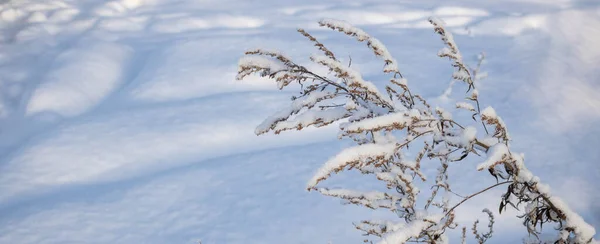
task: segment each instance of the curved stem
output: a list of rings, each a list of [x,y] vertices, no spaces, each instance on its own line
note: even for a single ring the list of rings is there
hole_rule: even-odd
[[[505,184],[514,182],[512,181],[504,181],[506,182],[501,182],[488,187],[484,189],[465,197],[465,198],[451,208],[449,210],[446,214],[445,216],[447,216],[455,209],[466,201],[473,197],[474,197],[495,187]]]
[[[418,134],[411,139],[406,141],[406,142],[403,143],[396,146],[397,150],[399,148],[401,148],[405,146],[419,137],[426,134],[433,132],[433,130],[428,130],[430,131],[426,131]]]

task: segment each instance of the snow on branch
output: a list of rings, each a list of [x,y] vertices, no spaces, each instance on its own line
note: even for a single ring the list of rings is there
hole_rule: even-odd
[[[380,161],[390,160],[396,152],[396,144],[392,143],[388,144],[365,144],[349,148],[344,150],[334,157],[326,162],[314,175],[307,185],[308,190],[314,189],[318,183],[328,178],[331,173],[336,173],[341,171],[346,167],[354,167],[361,168]]]
[[[459,50],[454,40],[452,33],[446,31],[445,27],[445,23],[441,20],[432,16],[429,20],[434,27],[434,31],[440,35],[443,41],[446,46],[438,52],[438,56],[443,57],[447,57],[453,61],[453,66],[458,69],[452,74],[453,78],[463,81],[470,85],[473,83],[470,72],[467,68],[463,61],[462,55]]]
[[[300,28],[296,30],[311,41],[315,43],[314,46],[316,47],[326,55],[324,56],[326,56],[332,59],[337,60],[333,52],[331,51],[320,42],[314,37],[303,29]]]
[[[496,114],[495,110],[491,107],[488,107],[482,111],[481,114],[481,118],[484,123],[495,126],[495,132],[493,136],[503,141],[507,142],[510,140],[510,136],[508,132],[508,130],[503,120]]]
[[[316,63],[326,66],[331,71],[335,73],[337,77],[343,79],[346,84],[350,87],[361,89],[369,95],[375,96],[380,103],[389,108],[393,110],[394,106],[391,100],[382,95],[374,84],[370,82],[366,81],[362,78],[361,74],[353,69],[342,64],[338,61],[327,56],[322,56],[312,55],[311,60]]]
[[[281,126],[278,124],[285,121],[293,115],[298,113],[304,108],[310,109],[315,106],[319,102],[331,98],[335,97],[335,94],[328,92],[315,92],[310,94],[303,98],[297,99],[287,108],[283,109],[276,113],[270,116],[266,119],[256,128],[255,133],[258,135],[263,134],[269,131],[278,128],[280,132],[286,126]]]
[[[368,192],[363,192],[355,191],[344,189],[335,189],[321,188],[317,190],[323,195],[330,196],[340,198],[348,201],[348,203],[360,205],[373,209],[384,208],[392,210],[396,210],[396,203],[400,200],[397,196],[383,192],[372,191]]]
[[[355,122],[342,124],[341,128],[345,134],[354,133],[360,133],[364,131],[375,131],[386,130],[390,131],[395,130],[401,130],[406,127],[411,125],[413,121],[418,121],[421,117],[417,109],[410,112],[402,112],[392,113],[372,118],[365,119]]]
[[[475,112],[475,109],[473,105],[469,103],[465,102],[460,102],[456,103],[456,108],[464,109],[470,111]]]
[[[500,143],[498,143],[488,149],[487,155],[487,159],[482,163],[477,166],[477,170],[480,171],[484,169],[492,168],[508,159],[509,155],[509,151],[508,147],[504,144]]]
[[[429,18],[435,32],[441,36],[444,46],[438,53],[440,57],[449,59],[454,69],[451,77],[466,84],[467,96],[465,100],[456,103],[456,110],[467,111],[472,115],[464,117],[433,105],[424,97],[411,91],[406,79],[400,74],[396,60],[382,43],[361,29],[343,21],[327,19],[320,21],[320,25],[343,33],[367,44],[375,56],[385,61],[384,73],[393,74],[385,88],[387,96],[383,95],[373,83],[364,79],[360,72],[340,62],[333,51],[303,29],[297,30],[323,54],[310,56],[311,61],[327,68],[329,72],[323,74],[296,63],[289,57],[278,51],[263,49],[251,49],[239,61],[238,80],[253,74],[272,79],[280,90],[292,84],[298,84],[301,90],[288,106],[268,117],[255,130],[256,135],[272,132],[276,134],[292,129],[301,130],[309,126],[321,127],[339,121],[339,137],[352,139],[357,145],[343,150],[323,164],[306,184],[307,191],[317,191],[323,195],[339,198],[345,202],[373,209],[389,209],[399,221],[362,221],[354,226],[368,237],[376,236],[382,244],[415,242],[420,243],[449,243],[448,232],[459,226],[455,219],[455,210],[465,202],[493,188],[506,186],[506,191],[499,200],[500,214],[510,205],[520,210],[524,226],[531,235],[538,236],[544,223],[554,223],[558,234],[555,243],[591,243],[596,230],[560,199],[551,193],[550,188],[525,167],[523,154],[512,151],[509,143],[511,139],[506,124],[491,106],[481,110],[479,91],[475,87],[485,75],[480,69],[486,55],[478,55],[476,68],[469,69],[451,33],[446,30],[442,20]],[[496,183],[470,195],[457,194],[450,181],[449,167],[470,157],[483,158],[474,170],[481,171],[486,170],[495,178]],[[321,186],[333,174],[353,170],[375,178],[388,188],[382,191],[360,191],[344,189],[333,189]],[[482,244],[492,237],[494,220],[492,212],[486,209],[489,220],[488,231],[481,233],[477,230],[478,219],[473,225],[472,232],[477,242]],[[433,180],[429,181],[423,172],[434,172]],[[462,227],[462,243],[467,239],[466,227]],[[432,162],[422,163],[423,160],[436,162],[437,170],[431,168]],[[462,199],[454,200],[450,196],[457,196]],[[432,190],[422,192],[419,187]],[[425,201],[417,201],[425,194]]]
[[[397,62],[392,56],[383,43],[377,39],[371,36],[361,29],[354,26],[344,21],[331,19],[324,19],[319,22],[320,26],[325,26],[331,29],[339,31],[344,33],[347,35],[355,37],[360,42],[366,41],[368,46],[373,52],[375,56],[379,57],[384,60],[385,64],[383,72],[388,73],[399,73]]]
[[[413,221],[409,224],[403,228],[391,232],[383,237],[379,244],[403,244],[407,242],[411,239],[420,237],[427,229],[435,225],[441,221],[444,215],[434,215],[432,216],[428,216],[422,219],[418,219]]]
[[[488,144],[479,142],[485,140],[476,140],[486,151],[487,159],[477,166],[477,170],[488,169],[493,176],[513,181],[503,196],[500,206],[500,211],[504,210],[508,205],[514,206],[513,199],[517,199],[517,205],[524,202],[536,202],[535,206],[529,204],[525,214],[518,217],[525,219],[524,224],[530,234],[537,236],[540,232],[535,228],[539,222],[540,226],[546,222],[559,223],[558,229],[561,234],[555,243],[591,243],[596,230],[588,224],[557,197],[550,194],[549,187],[540,183],[538,178],[524,166],[524,156],[511,151],[509,147],[510,136],[506,125],[500,117],[492,107],[488,107],[482,111],[479,108],[479,95],[475,87],[474,80],[480,79],[486,74],[479,73],[479,68],[485,55],[480,55],[477,68],[470,73],[463,61],[461,55],[451,33],[445,30],[443,21],[435,18],[429,18],[436,33],[440,34],[446,46],[437,55],[441,57],[448,57],[456,69],[452,78],[466,82],[472,95],[466,99],[475,102],[476,107],[468,103],[457,104],[457,108],[477,111],[474,117],[478,115],[486,132],[488,131],[486,125],[495,126],[495,131],[491,136],[497,139],[496,143]],[[499,172],[498,166],[502,166],[504,172]]]
[[[251,74],[257,71],[263,71],[267,73],[272,73],[286,69],[286,66],[280,61],[265,57],[261,56],[245,56],[240,59],[238,64],[239,68],[237,79],[242,79],[246,76]]]
[[[273,128],[276,134],[280,133],[281,131],[295,129],[300,130],[311,125],[315,125],[316,127],[320,127],[325,126],[337,121],[345,118],[350,115],[346,109],[342,107],[336,107],[325,110],[309,110],[297,115],[294,119],[281,121]]]

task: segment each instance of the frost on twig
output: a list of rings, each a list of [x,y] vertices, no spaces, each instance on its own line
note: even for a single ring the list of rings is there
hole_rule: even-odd
[[[367,45],[374,55],[384,62],[383,72],[391,76],[386,82],[385,93],[381,92],[375,82],[369,81],[351,66],[342,64],[331,50],[304,29],[297,30],[323,54],[310,56],[310,61],[327,69],[329,73],[320,73],[302,66],[278,51],[262,49],[249,50],[239,61],[238,79],[254,74],[273,79],[280,90],[292,84],[299,84],[301,88],[299,96],[293,96],[290,105],[266,118],[256,129],[256,135],[272,132],[276,134],[289,130],[301,130],[309,126],[322,127],[339,121],[339,137],[352,139],[357,145],[343,150],[328,160],[308,181],[305,189],[341,199],[345,202],[373,209],[386,209],[398,217],[398,221],[364,220],[354,226],[366,235],[378,238],[380,243],[404,243],[409,242],[448,243],[448,230],[459,227],[455,220],[455,211],[463,203],[493,188],[508,185],[506,192],[500,200],[500,213],[509,205],[517,208],[524,204],[521,217],[528,232],[536,236],[543,223],[558,223],[557,243],[590,243],[596,231],[558,198],[525,167],[523,155],[512,151],[509,143],[511,139],[506,124],[491,106],[481,110],[477,84],[487,75],[479,70],[485,57],[483,53],[479,56],[476,68],[469,69],[452,35],[445,28],[442,20],[430,18],[434,31],[441,36],[444,46],[438,53],[440,57],[449,59],[454,71],[450,76],[455,80],[466,85],[467,95],[464,101],[456,103],[456,109],[470,112],[471,116],[461,120],[454,118],[452,112],[430,105],[425,98],[411,91],[406,78],[399,71],[398,64],[384,44],[361,29],[343,21],[327,19],[318,22],[321,26],[340,32]],[[462,161],[472,155],[485,158],[475,169],[488,171],[498,182],[473,194],[462,196],[456,193],[450,184],[448,171],[453,163]],[[333,189],[322,185],[333,175],[353,169],[386,185],[386,191],[366,191],[347,189]],[[477,242],[483,243],[492,237],[494,217],[491,211],[484,209],[489,219],[488,231],[481,233],[477,228],[478,220],[471,228]],[[424,173],[424,160],[438,162],[435,177],[429,180]],[[466,243],[466,228],[463,226],[462,243]],[[411,156],[408,147],[417,149],[418,153]],[[460,201],[452,202],[451,195],[460,196]],[[431,190],[421,192],[419,185]]]
[[[484,243],[490,238],[491,238],[493,233],[494,217],[493,213],[488,209],[483,209],[482,212],[486,213],[488,216],[489,223],[488,225],[489,231],[485,233],[479,233],[477,226],[479,222],[479,220],[475,221],[472,228],[473,234],[478,242],[479,244],[483,244]]]

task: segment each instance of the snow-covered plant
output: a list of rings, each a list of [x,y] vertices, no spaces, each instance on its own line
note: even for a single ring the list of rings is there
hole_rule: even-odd
[[[519,209],[520,205],[525,205],[521,216],[529,233],[538,236],[544,223],[556,223],[558,232],[555,243],[591,243],[596,231],[561,200],[550,193],[549,187],[545,185],[525,167],[523,154],[510,150],[510,135],[505,123],[491,106],[481,110],[476,81],[484,76],[478,71],[484,56],[480,56],[477,68],[471,69],[466,65],[451,33],[447,32],[441,20],[430,18],[431,23],[445,45],[438,55],[449,60],[454,68],[453,79],[466,84],[467,100],[456,104],[456,109],[469,111],[473,115],[460,122],[453,118],[451,111],[433,107],[421,96],[412,92],[396,61],[382,43],[362,30],[342,21],[327,19],[320,21],[320,25],[345,34],[363,43],[384,63],[383,72],[390,76],[384,93],[349,65],[342,63],[334,53],[305,30],[298,29],[299,33],[310,40],[322,54],[310,56],[311,61],[324,67],[330,71],[321,73],[302,66],[280,52],[262,49],[250,50],[239,60],[238,80],[254,73],[276,80],[279,90],[291,84],[299,84],[301,88],[300,96],[292,98],[290,106],[268,117],[254,132],[258,135],[273,131],[276,135],[285,130],[301,130],[309,126],[320,127],[339,122],[340,138],[351,138],[357,145],[343,150],[326,162],[308,182],[307,189],[373,209],[388,209],[400,218],[398,222],[367,220],[354,225],[366,235],[377,236],[382,244],[394,244],[410,242],[448,243],[447,230],[459,227],[455,220],[455,209],[468,200],[497,186],[509,186],[500,200],[500,213],[509,205]],[[478,171],[486,170],[497,179],[497,183],[452,203],[448,195],[454,194],[449,183],[448,169],[451,162],[461,161],[472,155],[486,158],[477,167]],[[364,192],[344,189],[333,189],[319,186],[332,175],[347,170],[356,170],[385,183],[388,190]],[[489,218],[489,231],[483,233],[477,230],[478,221],[472,226],[472,233],[480,244],[492,237],[494,218],[491,211],[484,209]],[[434,180],[427,180],[423,172],[424,158],[440,162]],[[421,202],[417,200],[424,195],[417,187],[427,183],[431,190]],[[407,156],[408,147],[419,149],[415,157]],[[463,244],[466,238],[466,228],[462,227]]]

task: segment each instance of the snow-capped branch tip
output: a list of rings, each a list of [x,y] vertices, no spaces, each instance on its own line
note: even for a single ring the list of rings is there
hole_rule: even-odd
[[[351,68],[344,65],[338,61],[328,56],[311,55],[310,59],[314,62],[320,64],[326,67],[331,71],[335,73],[338,78],[342,78],[347,83],[348,87],[353,88],[358,88],[363,90],[368,94],[376,97],[382,105],[393,110],[394,106],[393,102],[387,97],[383,95],[373,83],[368,81],[365,81],[362,76],[359,72]]]
[[[434,27],[435,32],[440,35],[442,40],[446,46],[438,52],[438,57],[446,57],[452,60],[453,66],[456,67],[456,71],[452,75],[453,78],[457,80],[463,81],[469,85],[469,89],[471,89],[473,85],[473,79],[470,71],[464,63],[463,60],[462,55],[457,45],[454,40],[452,33],[446,31],[445,24],[442,20],[435,17],[430,17],[429,21]]]
[[[301,67],[292,62],[290,58],[280,52],[275,50],[257,49],[253,49],[248,51],[247,51],[243,57],[239,59],[238,66],[238,73],[236,77],[237,80],[241,80],[252,74],[257,74],[263,77],[268,77],[276,81],[279,90],[295,81],[300,82],[312,78],[301,72]]]
[[[328,178],[332,173],[336,173],[341,171],[348,166],[355,168],[360,168],[379,161],[388,160],[393,157],[396,152],[396,143],[391,143],[389,144],[365,144],[345,149],[334,157],[327,161],[313,176],[307,183],[307,190],[315,190],[318,183]]]
[[[300,34],[304,36],[315,44],[313,45],[316,47],[320,50],[328,57],[332,59],[337,60],[337,59],[332,51],[331,51],[320,42],[313,36],[307,32],[303,29],[302,28],[298,28],[297,30]]]
[[[290,58],[281,52],[277,50],[272,50],[261,48],[256,48],[254,49],[246,50],[245,55],[262,55],[269,56],[275,58],[285,64],[290,64],[292,63],[291,58]]]
[[[338,109],[334,111],[326,110],[309,110],[322,101],[336,97],[337,95],[333,93],[325,91],[321,91],[319,92],[313,92],[304,97],[294,100],[290,105],[290,106],[279,111],[266,118],[255,130],[255,134],[260,135],[274,130],[277,135],[282,131],[295,128],[299,130],[312,124],[323,125],[329,124],[345,117],[346,117],[346,111],[341,111]],[[288,120],[290,117],[297,114],[304,109],[310,109],[297,117],[289,122]]]
[[[368,46],[373,52],[376,56],[384,60],[385,63],[383,71],[386,73],[400,73],[398,67],[397,62],[392,56],[385,45],[379,40],[371,36],[363,30],[350,24],[350,23],[344,21],[332,19],[323,19],[318,23],[321,25],[329,28],[343,33],[349,36],[354,37],[360,42],[366,41]]]
[[[505,142],[509,141],[511,138],[506,125],[500,116],[498,116],[495,110],[490,106],[487,107],[481,111],[481,117],[482,121],[486,124],[495,126],[495,132],[493,136]]]
[[[266,76],[273,73],[286,69],[286,66],[281,61],[271,58],[263,56],[251,55],[246,55],[239,59],[238,66],[238,73],[236,77],[237,80],[241,80],[247,76],[253,73],[262,72],[262,75]]]

